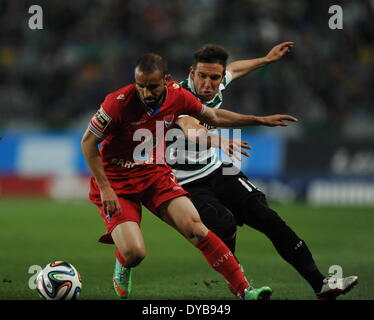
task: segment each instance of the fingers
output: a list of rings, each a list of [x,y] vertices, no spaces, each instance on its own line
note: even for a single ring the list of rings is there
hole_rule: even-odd
[[[294,46],[294,42],[286,41],[288,42],[283,42],[278,45],[281,47],[292,47]]]
[[[239,140],[240,139],[235,139],[230,141],[228,148],[226,151],[226,153],[233,162],[235,159],[239,161],[242,161],[241,156],[241,154],[247,157],[251,156],[250,155],[249,153],[244,150],[245,149],[251,149],[251,145],[250,147],[247,142]]]
[[[286,120],[296,122],[298,121],[298,119],[292,116],[288,115],[282,115],[282,120]]]
[[[280,126],[288,126],[288,123],[283,121],[279,121],[278,124]]]
[[[290,48],[294,47],[294,42],[284,42],[278,45],[278,49],[280,50],[280,55],[282,56],[286,53],[291,51]]]
[[[248,144],[243,142],[241,145],[241,148],[250,149],[252,149],[251,146],[247,145]]]
[[[271,126],[288,126],[288,124],[285,120],[295,122],[299,121],[298,120],[298,119],[292,116],[288,115],[282,115],[277,114],[279,115],[273,115],[268,117],[264,117],[266,118],[266,124],[264,125]]]
[[[105,214],[111,216],[113,215],[115,211],[114,207],[112,203],[112,201],[104,201],[103,206]]]
[[[294,122],[298,122],[298,119],[292,116],[286,115],[282,115],[280,119],[278,120],[278,124],[276,125],[283,126],[288,126],[288,123],[283,120],[285,120]]]
[[[114,200],[103,201],[103,206],[105,214],[110,216],[110,217],[116,213],[117,211],[120,216],[122,214],[121,207],[118,201]]]
[[[281,56],[283,56],[286,52],[290,52],[290,49],[287,47],[285,47],[281,49],[280,52]]]
[[[279,121],[284,122],[284,120],[286,120],[294,122],[298,122],[298,119],[290,115],[280,114],[278,115],[274,115],[274,118],[273,118],[275,121]]]
[[[250,149],[251,149],[251,146],[248,145],[248,142],[242,141],[238,139],[233,139],[232,141],[232,145],[233,143],[237,149],[237,150],[241,148]]]
[[[242,161],[241,156],[240,157],[241,149],[239,152],[235,151],[234,152],[230,152],[229,158],[233,161],[235,160]]]
[[[248,157],[250,156],[250,154],[244,150],[241,150],[240,153],[245,156]]]
[[[235,160],[232,158],[234,158],[239,161],[242,161],[242,156],[240,155],[244,155],[245,157],[249,157],[250,155],[249,153],[242,149],[241,150],[234,152],[230,158],[231,160]]]

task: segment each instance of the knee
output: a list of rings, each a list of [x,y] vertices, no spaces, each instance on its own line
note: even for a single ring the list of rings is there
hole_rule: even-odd
[[[196,242],[196,243],[204,239],[208,231],[206,227],[202,222],[200,218],[189,218],[185,223],[184,227],[182,231],[184,235],[186,238],[194,243]]]
[[[237,223],[235,218],[231,211],[227,208],[221,204],[207,204],[201,208],[199,212],[202,221],[206,227],[214,232],[218,236],[223,239],[231,238],[236,232],[237,228]]]
[[[294,233],[291,229],[285,222],[278,214],[278,213],[269,207],[267,203],[264,195],[260,195],[252,198],[250,203],[248,203],[248,207],[252,210],[244,217],[243,222],[268,236],[270,239],[282,237],[293,237]]]
[[[123,258],[125,262],[127,267],[134,267],[138,265],[142,262],[146,255],[146,251],[145,248],[141,247],[133,247],[125,250],[122,250],[120,253]]]
[[[236,223],[227,223],[223,222],[220,224],[218,224],[214,227],[216,228],[210,228],[216,235],[222,239],[230,239],[234,237],[236,233],[237,229],[237,227]]]

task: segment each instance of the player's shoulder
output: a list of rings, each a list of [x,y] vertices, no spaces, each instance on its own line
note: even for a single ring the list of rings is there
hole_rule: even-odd
[[[183,79],[185,80],[180,81],[180,86],[181,84],[182,88],[189,90],[190,90],[189,84],[188,83],[188,79]]]
[[[121,104],[128,101],[132,97],[135,92],[135,84],[129,84],[131,85],[127,85],[115,91],[108,94],[105,99],[112,102],[112,103]]]
[[[176,95],[185,97],[185,96],[189,97],[192,95],[193,97],[193,94],[188,89],[183,87],[180,83],[176,81],[173,81],[168,83],[168,91],[171,93],[176,94]]]
[[[167,87],[168,93],[168,97],[171,99],[175,100],[176,99],[178,101],[185,100],[185,89],[181,87],[180,83],[176,81],[170,81],[172,82],[168,82]]]
[[[106,97],[100,107],[107,111],[105,112],[109,112],[114,116],[115,114],[119,114],[123,111],[133,98],[135,93],[135,84],[130,84],[119,89],[106,95]]]
[[[168,81],[167,87],[169,91],[176,92],[181,91],[182,88],[179,82],[175,81],[170,81],[169,83]]]

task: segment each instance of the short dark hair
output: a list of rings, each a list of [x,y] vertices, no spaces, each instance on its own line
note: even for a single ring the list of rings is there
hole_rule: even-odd
[[[193,66],[195,67],[197,63],[201,62],[204,63],[216,63],[220,64],[225,68],[226,68],[227,60],[229,55],[227,51],[222,47],[218,45],[212,44],[206,44],[194,53],[193,60]]]
[[[138,70],[144,73],[151,73],[157,70],[160,70],[163,75],[167,73],[168,69],[168,65],[166,59],[165,59],[161,56],[159,54],[153,53],[147,53],[139,58],[136,63],[135,68],[138,68]]]

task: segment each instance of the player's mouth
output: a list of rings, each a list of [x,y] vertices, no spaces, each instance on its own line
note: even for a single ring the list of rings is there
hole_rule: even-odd
[[[144,101],[147,103],[152,103],[156,101],[156,99],[154,98],[150,99],[145,99]]]
[[[202,98],[206,100],[211,100],[213,98],[214,94],[212,91],[203,91],[201,95]]]
[[[144,99],[144,104],[149,107],[153,107],[157,105],[158,103],[158,99],[154,98],[147,98],[149,99]]]

